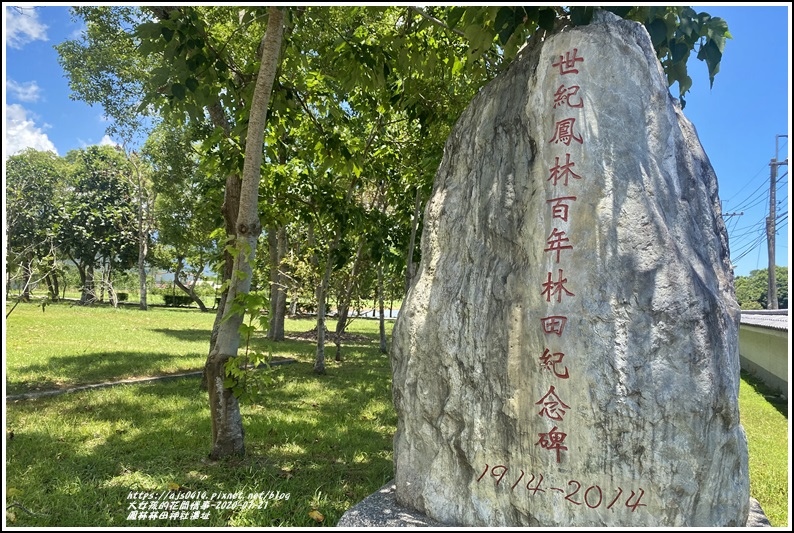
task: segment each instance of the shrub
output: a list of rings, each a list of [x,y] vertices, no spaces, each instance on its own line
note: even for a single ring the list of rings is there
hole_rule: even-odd
[[[193,301],[191,297],[187,295],[162,295],[166,306],[185,306],[190,305]]]

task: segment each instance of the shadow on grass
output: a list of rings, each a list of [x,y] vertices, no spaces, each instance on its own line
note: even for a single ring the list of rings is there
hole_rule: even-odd
[[[41,376],[69,376],[61,381],[55,379],[38,377],[35,381],[27,381],[20,377],[7,376],[7,393],[12,394],[44,390],[57,389],[79,384],[88,384],[139,376],[151,376],[165,373],[161,370],[165,368],[188,370],[201,370],[203,363],[203,354],[176,355],[171,353],[153,353],[134,351],[114,351],[56,356],[49,359],[47,364],[34,364],[20,367],[15,373],[24,376],[32,375]],[[195,358],[196,364],[192,365],[185,362]]]
[[[373,492],[392,477],[391,446],[396,417],[390,409],[373,407],[373,402],[390,406],[390,375],[383,361],[361,359],[349,365],[339,365],[324,376],[314,376],[308,363],[291,365],[279,371],[284,377],[269,391],[265,407],[243,407],[247,457],[214,462],[207,461],[211,433],[206,394],[197,390],[195,378],[147,385],[120,386],[102,391],[78,393],[57,398],[9,404],[9,428],[17,432],[7,447],[7,484],[18,491],[20,504],[33,511],[36,516],[17,513],[17,526],[217,526],[236,525],[317,527],[308,513],[315,508],[325,515],[325,525],[334,525],[345,510]],[[277,491],[291,498],[271,502],[266,508],[244,511],[212,510],[208,520],[159,520],[127,521],[130,491],[168,492],[169,482],[192,491],[219,493]],[[29,421],[40,416],[60,421],[54,431]]]
[[[204,341],[209,345],[211,334],[211,329],[198,329],[200,328],[185,329],[151,328],[150,331],[156,332],[181,341],[199,342]]]
[[[755,392],[761,395],[782,415],[788,420],[788,402],[777,390],[773,389],[764,383],[761,379],[750,373],[744,370],[741,370],[741,378],[753,388]]]

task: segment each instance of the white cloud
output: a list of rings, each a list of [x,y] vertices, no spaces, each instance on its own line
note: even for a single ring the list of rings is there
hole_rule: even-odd
[[[101,140],[98,144],[101,146],[107,145],[112,146],[120,146],[116,142],[111,139],[109,135],[108,136],[107,134],[103,136]]]
[[[16,99],[25,102],[35,102],[39,100],[41,96],[41,89],[35,81],[26,82],[21,84],[11,79],[6,80],[6,87]]]
[[[46,134],[27,115],[27,110],[18,104],[13,104],[6,107],[6,124],[4,153],[6,157],[22,151],[27,148],[32,148],[43,151],[51,151],[57,154],[57,150]]]
[[[46,31],[48,27],[38,20],[38,13],[35,9],[10,6],[6,6],[6,25],[5,32],[6,44],[11,47],[18,49],[30,42],[37,40],[41,40],[45,41],[48,40]]]

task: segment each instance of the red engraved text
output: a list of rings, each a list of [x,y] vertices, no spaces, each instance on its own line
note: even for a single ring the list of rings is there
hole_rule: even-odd
[[[565,202],[576,201],[576,196],[566,196],[564,197],[558,197],[547,200],[547,203],[552,203],[552,217],[567,221],[568,219],[569,205]]]
[[[563,270],[558,268],[558,277],[556,281],[552,280],[552,272],[547,272],[547,280],[543,285],[543,290],[540,295],[546,295],[546,301],[550,302],[552,297],[556,295],[558,304],[560,302],[564,292],[568,296],[574,296],[574,293],[571,292],[563,285],[568,281],[567,278],[563,278]]]
[[[539,401],[535,402],[536,405],[543,405],[543,407],[538,414],[541,416],[545,416],[552,420],[558,421],[562,421],[566,412],[565,409],[570,409],[570,407],[563,402],[556,393],[555,387],[551,385],[548,391]]]
[[[555,426],[547,433],[539,433],[539,439],[536,443],[536,445],[540,445],[543,449],[554,450],[556,451],[556,460],[559,464],[561,458],[560,454],[562,450],[567,450],[567,447],[563,444],[567,434],[557,431],[557,427]]]
[[[576,118],[566,118],[555,123],[555,132],[553,137],[549,142],[557,143],[561,142],[566,145],[569,146],[572,141],[575,141],[582,144],[583,140],[581,136],[576,134],[574,127]]]
[[[576,96],[580,88],[579,86],[564,87],[564,85],[560,85],[556,92],[555,91],[553,109],[565,104],[569,107],[574,108],[583,108],[583,101],[580,96]]]
[[[581,176],[573,172],[572,167],[576,164],[570,160],[570,154],[566,152],[566,160],[564,164],[560,165],[560,158],[555,155],[555,165],[549,169],[550,175],[547,181],[552,181],[555,187],[560,180],[564,180],[563,185],[568,186],[568,178],[571,177],[575,179],[581,179]]]
[[[552,353],[548,348],[545,348],[544,352],[540,357],[542,368],[551,371],[556,376],[562,379],[566,379],[570,376],[566,365],[564,368],[562,365],[562,360],[565,354],[561,352],[556,352]]]
[[[559,67],[560,75],[575,73],[579,72],[577,68],[575,68],[577,62],[583,62],[584,57],[577,57],[578,49],[574,47],[573,52],[566,52],[564,58],[561,54],[556,61],[552,63],[552,67]]]

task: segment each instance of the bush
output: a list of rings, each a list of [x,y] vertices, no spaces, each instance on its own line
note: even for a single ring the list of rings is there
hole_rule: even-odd
[[[166,306],[185,306],[190,305],[193,301],[191,297],[186,295],[162,295]]]

